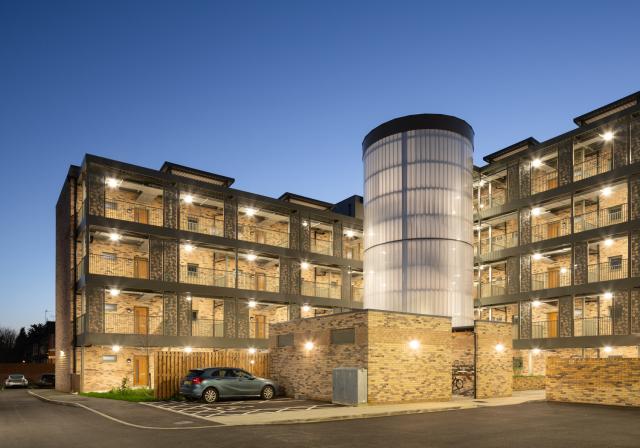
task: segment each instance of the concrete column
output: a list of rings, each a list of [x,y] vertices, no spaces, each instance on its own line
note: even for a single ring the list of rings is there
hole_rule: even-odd
[[[525,245],[531,243],[531,208],[519,209],[519,245]]]
[[[520,301],[519,304],[520,339],[530,339],[532,332],[532,306],[530,301]]]
[[[572,295],[567,297],[561,297],[558,302],[559,304],[558,321],[559,319],[559,337],[569,337],[573,336],[573,299]]]
[[[615,291],[613,299],[613,331],[614,335],[625,335],[629,334],[629,319],[630,315],[629,304],[629,295],[628,291]]]
[[[164,331],[164,335],[169,336],[174,336],[178,335],[178,304],[177,293],[165,292],[163,295]]]
[[[574,263],[573,284],[576,285],[580,285],[588,283],[588,242],[578,242],[574,244],[573,251],[573,265]]]
[[[165,187],[163,193],[163,211],[164,227],[173,229],[177,229],[179,227],[178,223],[179,203],[179,197],[177,188],[173,187]]]
[[[224,200],[224,238],[235,239],[237,238],[237,201],[235,197],[231,196],[227,196]]]
[[[101,287],[89,286],[85,288],[86,316],[87,333],[104,333],[104,298],[105,290]]]
[[[531,165],[530,161],[526,160],[521,160],[519,167],[519,198],[525,198],[531,196]]]
[[[529,292],[531,289],[531,255],[522,255],[520,258],[520,292]]]
[[[105,181],[103,175],[91,174],[88,177],[87,185],[89,206],[89,214],[96,216],[104,216],[105,210]]]
[[[519,198],[519,168],[518,164],[512,164],[507,167],[507,202],[515,200]]]

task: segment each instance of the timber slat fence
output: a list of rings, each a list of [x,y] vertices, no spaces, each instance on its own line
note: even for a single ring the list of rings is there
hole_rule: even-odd
[[[251,354],[246,351],[222,350],[215,352],[191,352],[193,353],[159,351],[154,354],[154,372],[155,398],[161,400],[168,399],[178,394],[180,381],[192,369],[211,367],[233,367],[245,370],[256,376],[263,377],[268,377],[268,353]]]

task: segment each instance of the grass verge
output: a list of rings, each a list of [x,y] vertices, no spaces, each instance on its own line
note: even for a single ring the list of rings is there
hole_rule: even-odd
[[[102,398],[135,402],[141,402],[156,401],[153,389],[146,389],[134,389],[120,390],[116,389],[106,392],[90,392],[80,393],[80,395],[89,397]]]

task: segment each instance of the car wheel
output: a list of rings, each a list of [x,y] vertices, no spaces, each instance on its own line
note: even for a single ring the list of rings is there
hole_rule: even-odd
[[[269,400],[273,398],[275,395],[275,391],[273,387],[271,386],[265,386],[262,390],[261,394],[261,398],[265,400]]]
[[[218,392],[215,388],[211,387],[209,388],[208,388],[203,392],[202,397],[203,401],[207,403],[213,403],[217,401],[219,397]]]

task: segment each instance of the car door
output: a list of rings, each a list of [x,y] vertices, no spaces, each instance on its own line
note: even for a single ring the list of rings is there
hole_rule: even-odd
[[[218,389],[222,397],[232,397],[241,396],[238,383],[238,377],[236,373],[236,369],[220,369],[219,379],[217,380],[217,384],[219,385]]]
[[[235,369],[238,380],[238,388],[242,395],[247,396],[256,396],[260,395],[261,387],[261,383],[252,376],[252,375],[245,371],[240,369]]]

